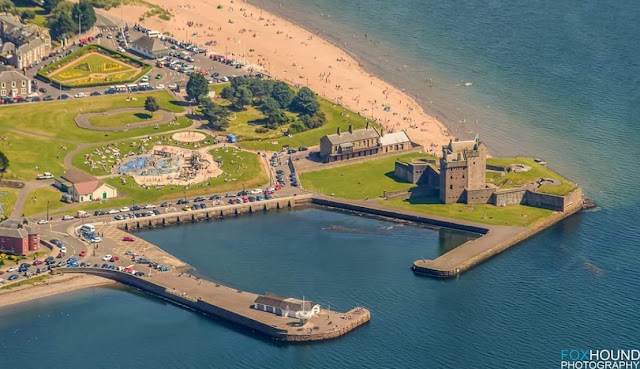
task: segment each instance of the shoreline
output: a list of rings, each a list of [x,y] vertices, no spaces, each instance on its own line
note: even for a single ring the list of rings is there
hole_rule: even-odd
[[[116,282],[101,277],[86,275],[52,275],[47,280],[34,284],[25,285],[6,290],[0,290],[0,309],[5,307],[61,294],[77,291],[83,289],[96,287],[115,284]]]
[[[275,79],[282,80],[299,86],[307,85],[319,95],[378,123],[388,132],[403,130],[407,132],[412,140],[423,145],[426,151],[438,152],[436,146],[448,142],[451,137],[445,124],[427,113],[412,95],[368,71],[357,57],[316,33],[252,4],[243,3],[238,5],[229,0],[221,0],[219,4],[201,3],[194,0],[187,0],[177,6],[169,0],[154,0],[153,3],[170,10],[173,15],[170,21],[163,21],[156,18],[148,18],[140,22],[139,18],[147,9],[141,6],[129,5],[101,12],[117,18],[121,18],[130,25],[141,23],[146,27],[170,34],[177,39],[202,45],[209,41],[216,41],[217,45],[209,47],[209,51],[230,56],[267,73]]]

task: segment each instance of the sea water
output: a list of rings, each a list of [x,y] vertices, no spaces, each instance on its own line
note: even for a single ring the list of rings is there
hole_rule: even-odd
[[[366,229],[365,233],[341,232],[330,224],[348,222],[335,212],[325,216],[329,230],[316,224],[313,233],[303,226],[316,220],[315,212],[295,213],[296,222],[282,213],[149,232],[142,235],[197,266],[198,272],[241,288],[310,297],[344,310],[359,303],[373,310],[371,323],[338,340],[317,344],[285,345],[259,338],[127,289],[96,289],[46,299],[0,310],[0,352],[5,353],[3,364],[28,368],[42,365],[35,358],[56,357],[46,362],[49,367],[179,367],[183,368],[292,367],[400,368],[414,366],[441,368],[559,368],[560,350],[574,348],[639,348],[640,290],[637,276],[640,269],[639,180],[640,98],[638,28],[639,3],[631,0],[609,1],[419,1],[260,0],[256,3],[286,16],[344,46],[375,73],[413,94],[428,111],[440,117],[458,137],[467,138],[479,133],[495,155],[537,155],[585,188],[587,195],[598,202],[600,210],[576,215],[453,280],[444,281],[414,276],[408,269],[412,259],[435,256],[442,242],[439,235],[414,234],[400,241],[379,235],[387,227],[369,229],[370,220],[349,228]],[[222,239],[212,250],[201,239]],[[276,224],[261,230],[261,219],[272,219]],[[293,242],[289,237],[299,227],[304,230]],[[456,87],[462,80],[474,83],[471,87]],[[371,249],[355,246],[361,237]],[[234,227],[235,222],[250,222],[249,227]]]

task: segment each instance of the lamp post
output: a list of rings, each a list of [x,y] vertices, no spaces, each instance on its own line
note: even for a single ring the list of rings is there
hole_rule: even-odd
[[[48,222],[49,220],[49,200],[47,200],[46,205],[46,218]]]
[[[80,35],[82,33],[81,30],[81,21],[82,13],[78,13],[79,27],[79,31],[78,35]]]

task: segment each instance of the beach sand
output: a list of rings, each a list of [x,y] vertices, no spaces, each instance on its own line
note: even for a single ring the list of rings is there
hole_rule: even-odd
[[[111,280],[89,275],[67,274],[63,275],[55,275],[48,279],[37,284],[20,286],[7,290],[0,290],[0,308],[7,306],[37,299],[47,297],[58,294],[70,292],[86,288],[101,286],[116,283]]]
[[[150,2],[170,10],[173,16],[168,22],[155,17],[138,20],[149,9],[142,6],[127,6],[106,11],[110,16],[123,19],[130,25],[139,23],[147,28],[169,33],[173,37],[182,41],[190,41],[202,46],[209,41],[216,41],[216,46],[205,46],[210,52],[228,56],[266,72],[275,78],[299,85],[306,85],[319,94],[381,124],[387,132],[406,130],[412,140],[423,145],[426,151],[440,152],[431,145],[447,143],[450,137],[444,125],[424,112],[414,99],[398,89],[365,71],[359,63],[342,50],[312,33],[272,14],[248,4],[230,0],[209,1],[183,0],[178,3],[172,0],[150,0]]]

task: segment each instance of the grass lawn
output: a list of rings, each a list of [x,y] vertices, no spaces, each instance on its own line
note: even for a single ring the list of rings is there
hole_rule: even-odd
[[[46,215],[47,205],[47,201],[49,201],[48,207],[50,215],[55,210],[67,205],[61,201],[62,193],[54,187],[44,187],[33,190],[29,193],[24,205],[23,212],[25,216],[29,216],[42,213]]]
[[[22,278],[22,279],[17,282],[9,284],[5,286],[0,287],[0,290],[10,290],[10,289],[25,285],[29,285],[38,283],[46,280],[52,277],[49,275],[42,275],[40,276],[34,277],[27,279]],[[11,281],[6,281],[9,282]]]
[[[111,114],[95,116],[89,118],[89,122],[96,127],[123,127],[129,124],[143,123],[152,120],[158,120],[162,115],[158,112],[144,112],[124,112],[115,114]]]
[[[4,177],[8,179],[35,180],[36,175],[45,171],[58,175],[64,171],[63,160],[64,156],[70,151],[74,149],[75,145],[55,139],[50,139],[9,131],[5,131],[0,128],[0,149],[8,158],[10,162],[9,168]],[[36,170],[36,165],[41,168]]]
[[[17,199],[18,194],[20,190],[18,189],[10,188],[6,187],[2,187],[0,190],[0,202],[3,208],[4,214],[8,216],[11,212],[14,206]]]
[[[523,164],[531,167],[531,170],[524,172],[511,172],[499,177],[495,177],[493,183],[502,188],[506,188],[520,186],[534,181],[541,178],[552,178],[561,182],[559,186],[544,185],[540,187],[537,192],[563,196],[577,187],[572,183],[555,172],[537,163],[531,158],[487,158],[487,164],[506,167],[512,164]]]
[[[399,208],[412,211],[483,223],[496,225],[527,226],[531,225],[553,213],[553,211],[544,209],[520,205],[501,207],[485,204],[478,205],[456,204],[440,204],[438,199],[434,198],[417,197],[406,200],[400,199],[381,200],[380,203],[386,206]]]
[[[203,132],[198,132],[205,134],[206,138],[201,142],[192,144],[176,141],[171,138],[174,133],[162,134],[151,136],[151,139],[129,139],[114,144],[94,146],[79,152],[72,158],[72,164],[77,168],[95,175],[103,175],[110,174],[110,167],[118,162],[119,158],[111,157],[110,151],[113,146],[117,147],[122,157],[130,153],[139,154],[145,153],[152,149],[154,145],[168,145],[193,149],[197,146],[213,144],[213,138],[209,135]],[[97,166],[90,167],[90,161],[86,159],[87,155]],[[107,171],[102,167],[102,163],[106,165]]]
[[[124,94],[101,96],[33,104],[24,104],[6,105],[0,107],[0,114],[3,118],[0,122],[0,127],[13,128],[18,121],[21,129],[78,142],[98,142],[121,139],[150,134],[159,132],[152,127],[146,127],[120,132],[102,132],[82,129],[77,127],[73,119],[78,113],[100,112],[112,109],[128,107],[144,108],[144,101],[147,96],[152,96],[156,98],[161,109],[177,113],[184,112],[184,108],[168,91],[155,91],[128,95]],[[159,130],[169,130],[178,128],[164,125]],[[129,95],[135,99],[129,99]]]
[[[434,158],[425,154],[417,153],[410,153],[401,155],[382,158],[308,173],[301,173],[300,178],[303,186],[306,190],[351,199],[375,198],[383,196],[383,191],[395,191],[412,188],[415,184],[402,182],[396,179],[393,175],[396,160],[409,160],[417,158]]]

